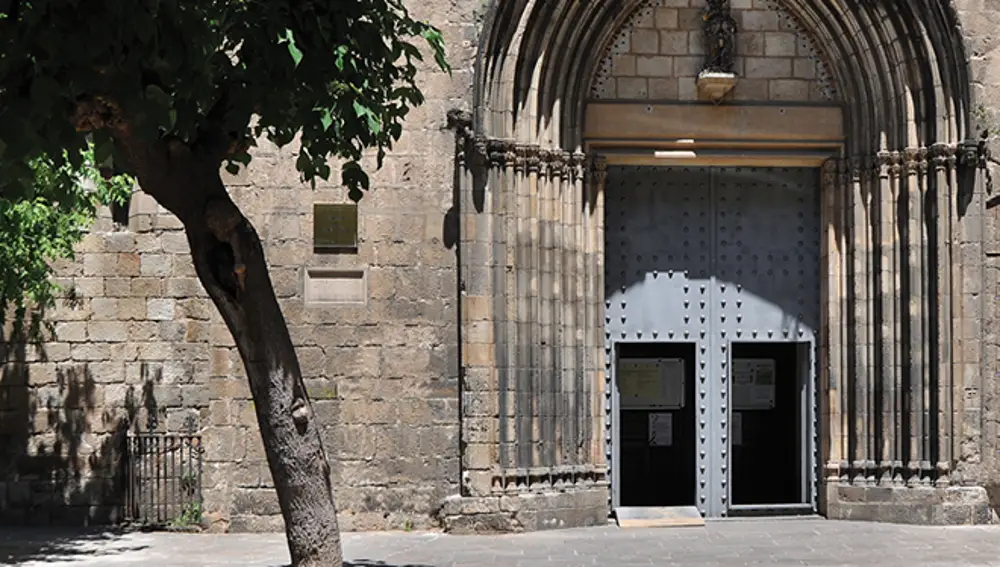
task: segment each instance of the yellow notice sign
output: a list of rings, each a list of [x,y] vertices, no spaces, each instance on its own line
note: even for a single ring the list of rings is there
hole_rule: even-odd
[[[642,361],[630,361],[626,360],[619,363],[618,370],[618,377],[621,401],[623,405],[650,403],[656,403],[661,397],[661,375],[659,365],[656,360]]]

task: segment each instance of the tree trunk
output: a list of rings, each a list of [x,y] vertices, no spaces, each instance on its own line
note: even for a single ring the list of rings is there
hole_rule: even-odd
[[[252,226],[229,197],[216,168],[213,172],[201,173],[196,181],[201,187],[182,190],[204,206],[186,206],[183,221],[198,277],[219,310],[234,338],[244,364],[252,393],[259,427],[286,528],[287,539],[293,566],[342,566],[342,555],[329,467],[311,405],[302,380],[300,367],[286,323],[274,293],[260,239]]]

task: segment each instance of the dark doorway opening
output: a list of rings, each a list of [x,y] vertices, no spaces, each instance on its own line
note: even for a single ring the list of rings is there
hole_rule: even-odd
[[[738,515],[740,506],[747,515],[755,511],[772,514],[783,508],[789,513],[808,512],[809,502],[808,480],[809,474],[809,407],[810,349],[808,343],[732,343],[732,379],[730,385],[731,410],[729,435],[731,452],[731,501],[734,512]]]
[[[676,506],[692,506],[696,504],[695,343],[619,343],[617,347],[616,372],[619,401],[619,443],[620,505],[627,507]]]

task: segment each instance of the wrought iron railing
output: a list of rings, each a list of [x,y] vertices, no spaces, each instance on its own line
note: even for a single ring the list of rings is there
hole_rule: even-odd
[[[124,516],[127,522],[150,527],[166,527],[185,528],[200,525],[202,518],[202,499],[203,449],[201,436],[192,434],[142,433],[129,433],[127,437],[126,457],[127,461],[127,485]]]

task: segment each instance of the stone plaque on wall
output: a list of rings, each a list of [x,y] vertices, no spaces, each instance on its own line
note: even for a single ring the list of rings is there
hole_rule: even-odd
[[[367,300],[367,289],[366,272],[361,270],[312,269],[307,269],[305,273],[304,292],[306,305],[313,306],[324,306],[350,304],[364,304]]]
[[[314,248],[324,250],[353,249],[357,248],[358,218],[357,204],[314,204]]]

